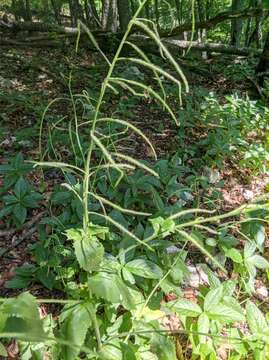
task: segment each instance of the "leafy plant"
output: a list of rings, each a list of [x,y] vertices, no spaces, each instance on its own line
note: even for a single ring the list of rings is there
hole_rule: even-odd
[[[5,195],[2,198],[4,206],[0,213],[0,218],[5,217],[11,214],[11,220],[18,228],[26,221],[28,209],[36,208],[39,206],[39,202],[42,200],[42,195],[34,191],[30,185],[25,179],[21,177],[16,183],[13,190],[11,194]]]

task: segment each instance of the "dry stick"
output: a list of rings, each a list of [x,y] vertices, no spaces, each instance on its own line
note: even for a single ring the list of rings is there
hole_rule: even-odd
[[[45,211],[40,213],[35,216],[23,226],[23,229],[28,229],[17,241],[1,251],[0,254],[0,258],[12,249],[16,247],[36,231],[36,227],[35,225],[46,212]],[[12,236],[16,233],[17,229],[10,229],[12,230],[0,231],[0,237],[8,236]]]

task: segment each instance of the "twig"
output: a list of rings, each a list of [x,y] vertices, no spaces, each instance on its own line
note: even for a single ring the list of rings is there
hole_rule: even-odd
[[[45,213],[45,211],[40,213],[35,216],[29,221],[24,225],[23,229],[28,229],[17,241],[1,251],[0,254],[0,258],[12,249],[16,247],[22,242],[30,236],[36,231],[36,227],[35,225]],[[12,230],[1,231],[0,233],[0,237],[7,236],[9,235],[10,236],[14,234],[18,230],[14,229],[10,229]]]

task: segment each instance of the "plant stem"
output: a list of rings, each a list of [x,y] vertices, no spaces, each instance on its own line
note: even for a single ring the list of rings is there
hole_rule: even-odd
[[[131,21],[129,22],[128,27],[123,37],[110,66],[106,77],[102,85],[99,98],[97,104],[93,121],[91,131],[94,132],[98,118],[98,116],[104,97],[110,78],[114,70],[115,66],[123,47],[125,42],[128,37],[133,26],[134,22],[147,1],[148,0],[143,0]],[[85,174],[83,182],[83,204],[84,208],[83,223],[83,227],[86,232],[89,222],[88,201],[89,181],[90,165],[93,148],[93,141],[91,141],[88,152],[85,165]]]

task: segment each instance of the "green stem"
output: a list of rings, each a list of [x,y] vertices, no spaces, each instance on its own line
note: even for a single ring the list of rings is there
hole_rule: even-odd
[[[91,304],[90,309],[90,314],[92,321],[96,337],[97,343],[98,351],[100,351],[102,347],[102,344],[100,332],[98,323],[95,310]]]
[[[40,304],[61,304],[65,305],[66,304],[78,304],[82,302],[82,300],[78,300],[58,299],[36,299],[36,302]],[[9,299],[16,299],[16,297],[8,297],[6,298],[0,298],[0,303],[4,302]]]
[[[131,21],[129,22],[128,27],[123,37],[115,55],[112,62],[110,66],[106,77],[102,85],[99,98],[97,104],[91,130],[94,132],[98,118],[99,113],[110,78],[114,70],[115,66],[123,47],[125,42],[128,37],[133,26],[134,22],[147,1],[148,0],[143,0]],[[83,182],[83,205],[84,207],[83,226],[86,232],[89,222],[88,201],[89,181],[90,165],[93,148],[93,141],[91,141],[86,160],[85,167],[85,174]]]

